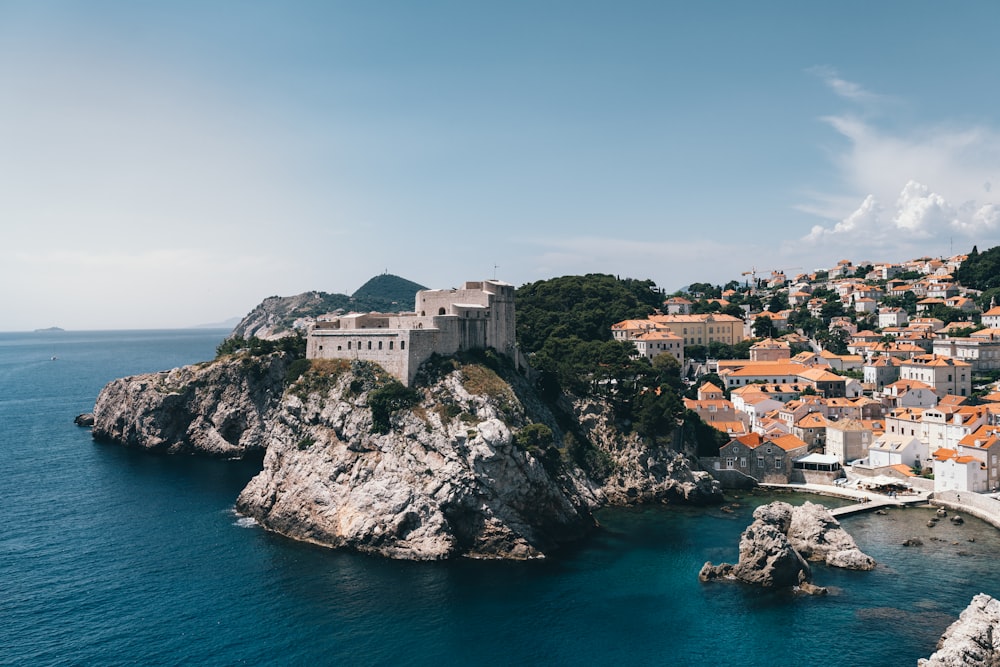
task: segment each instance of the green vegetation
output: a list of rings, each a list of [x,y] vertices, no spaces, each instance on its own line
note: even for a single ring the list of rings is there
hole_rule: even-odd
[[[561,463],[562,455],[554,443],[554,435],[550,428],[544,424],[532,423],[521,429],[515,436],[515,443],[522,449],[530,454],[541,462],[548,472],[553,473],[557,471]]]
[[[306,349],[306,339],[301,333],[272,340],[266,340],[255,337],[245,338],[238,336],[227,338],[216,349],[216,359],[239,352],[244,352],[252,357],[265,356],[275,352],[286,352],[298,358],[304,358]]]
[[[611,325],[624,319],[645,318],[661,305],[663,296],[651,280],[619,279],[607,274],[590,274],[583,276],[568,276],[527,284],[516,290],[517,338],[520,349],[527,354],[538,351],[551,339],[565,339],[576,338],[582,341],[606,341],[611,339]]]
[[[974,246],[967,258],[961,265],[955,275],[956,279],[965,287],[980,290],[986,290],[994,288],[1000,288],[1000,246],[994,247],[982,253]]]
[[[286,375],[286,383],[290,384],[293,393],[303,399],[314,393],[322,394],[328,392],[342,375],[350,369],[350,361],[338,359],[320,359],[308,360],[302,359],[292,363]]]
[[[654,365],[644,358],[633,358],[633,344],[611,340],[611,325],[623,319],[646,317],[663,297],[651,281],[621,280],[601,273],[542,281],[523,287],[517,292],[518,334],[523,349],[529,352],[531,364],[540,374],[539,386],[544,397],[553,405],[562,390],[583,397],[590,396],[604,400],[611,406],[620,426],[655,444],[671,434],[682,411],[678,392],[682,386],[679,365],[663,360]],[[602,464],[581,436],[574,443],[576,461],[601,468]]]
[[[369,280],[351,295],[351,310],[367,311],[394,312],[401,310],[410,310],[414,305],[416,292],[427,288],[416,283],[397,276],[386,273],[374,277]]]
[[[372,432],[381,434],[388,433],[391,427],[390,420],[393,413],[399,410],[411,407],[420,401],[420,393],[414,389],[406,387],[396,380],[392,380],[381,387],[371,390],[367,399],[368,405],[372,413]]]

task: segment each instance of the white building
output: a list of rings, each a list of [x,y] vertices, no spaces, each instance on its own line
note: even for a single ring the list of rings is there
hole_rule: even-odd
[[[934,488],[936,492],[941,491],[971,492],[980,493],[989,491],[987,471],[984,464],[978,459],[970,455],[961,455],[954,450],[946,449],[939,449],[934,455],[933,469],[934,473]]]
[[[364,360],[380,364],[385,370],[406,385],[412,384],[420,365],[433,354],[450,355],[461,351],[492,348],[518,362],[515,339],[514,286],[500,281],[489,280],[478,282],[466,282],[461,289],[418,291],[415,298],[415,312],[395,314],[375,313],[355,313],[318,321],[308,334],[306,356],[310,359],[337,359]]]
[[[971,379],[972,373],[970,363],[937,355],[920,355],[908,360],[904,360],[900,366],[900,381],[913,380],[925,383],[933,388],[939,398],[949,394],[960,396],[969,396],[971,392]]]
[[[927,446],[918,437],[895,434],[884,434],[875,440],[869,448],[868,455],[869,465],[874,468],[903,464],[910,466],[918,464],[921,468],[928,457]]]

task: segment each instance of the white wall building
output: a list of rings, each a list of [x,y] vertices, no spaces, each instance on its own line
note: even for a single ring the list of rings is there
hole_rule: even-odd
[[[518,362],[515,339],[514,286],[500,281],[489,280],[478,282],[466,282],[461,289],[418,291],[415,298],[415,312],[395,314],[375,313],[355,313],[318,321],[308,334],[306,356],[310,359],[337,359],[364,360],[380,364],[385,370],[406,385],[411,384],[420,365],[433,354],[450,355],[461,351],[492,348]]]

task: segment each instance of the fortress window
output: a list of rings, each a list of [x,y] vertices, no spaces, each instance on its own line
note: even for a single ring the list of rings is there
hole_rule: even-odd
[[[348,341],[347,345],[347,349],[350,350],[352,349],[352,342],[350,341]]]
[[[380,351],[383,347],[383,345],[382,341],[379,341],[378,344],[378,348]]]
[[[367,346],[370,351],[372,348],[372,341],[369,340]]]
[[[342,346],[340,345],[338,345],[337,348],[338,351],[341,351],[342,350]]]
[[[446,310],[444,307],[440,307],[442,308],[439,308],[438,315],[444,315],[446,314]]]
[[[405,341],[400,341],[400,348],[401,350],[405,350]]]
[[[393,341],[389,341],[389,348],[391,351],[394,347],[394,343]]]

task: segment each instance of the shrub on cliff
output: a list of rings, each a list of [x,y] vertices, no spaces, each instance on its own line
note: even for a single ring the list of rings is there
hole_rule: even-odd
[[[254,337],[246,338],[235,336],[228,338],[216,347],[216,359],[243,351],[252,356],[265,356],[274,352],[286,352],[297,358],[305,358],[306,348],[306,338],[299,331],[295,335],[287,336],[273,340],[267,340]]]
[[[395,411],[411,407],[419,401],[420,395],[418,391],[406,387],[396,380],[392,380],[380,388],[371,390],[368,396],[368,405],[372,413],[372,432],[383,434],[388,433],[391,427],[390,418]]]

